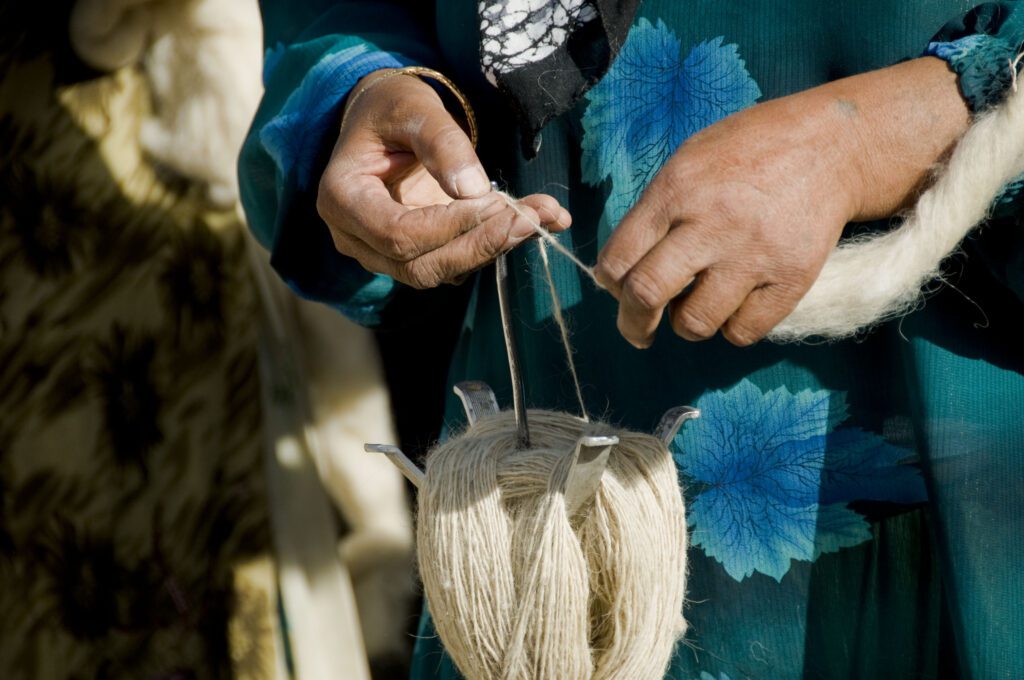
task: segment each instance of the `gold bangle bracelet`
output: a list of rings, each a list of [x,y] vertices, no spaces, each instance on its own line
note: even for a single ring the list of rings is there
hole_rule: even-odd
[[[394,76],[403,75],[417,77],[421,79],[428,78],[442,84],[452,94],[462,107],[466,119],[470,141],[475,149],[478,139],[478,129],[474,112],[467,98],[449,78],[436,70],[420,66],[407,66],[393,69],[381,75],[354,94],[346,105],[340,128],[343,127],[349,110],[362,95],[380,83]]]

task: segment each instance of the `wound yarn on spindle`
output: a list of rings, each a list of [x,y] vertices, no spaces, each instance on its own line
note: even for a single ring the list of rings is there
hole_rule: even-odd
[[[641,680],[662,678],[677,642],[686,630],[682,613],[686,581],[686,522],[676,468],[668,450],[658,438],[586,422],[570,414],[535,410],[529,412],[531,448],[517,450],[517,427],[512,411],[483,419],[437,448],[426,459],[426,477],[419,493],[417,537],[420,573],[435,626],[451,658],[468,680]],[[616,434],[621,442],[613,448],[595,497],[570,518],[563,493],[580,434]]]

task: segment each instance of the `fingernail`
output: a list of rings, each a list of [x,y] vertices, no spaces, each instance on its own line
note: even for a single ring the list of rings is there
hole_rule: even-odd
[[[480,167],[476,166],[470,166],[457,171],[454,178],[454,183],[456,192],[459,198],[467,198],[481,196],[489,192],[491,187],[486,175]]]
[[[572,222],[571,214],[564,208],[560,208],[559,214],[557,222],[560,227],[566,228],[570,226]]]

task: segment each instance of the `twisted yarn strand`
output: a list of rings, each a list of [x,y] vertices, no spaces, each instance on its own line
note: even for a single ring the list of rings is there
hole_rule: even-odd
[[[587,412],[580,382],[575,364],[567,323],[564,318],[558,293],[553,278],[545,242],[541,240],[538,245],[543,270],[550,294],[553,316],[560,333],[561,340],[566,357],[567,364],[572,378],[581,416],[584,421],[589,421],[589,416]]]

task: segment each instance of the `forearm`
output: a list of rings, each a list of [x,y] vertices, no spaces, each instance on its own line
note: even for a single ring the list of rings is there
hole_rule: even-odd
[[[911,206],[937,164],[943,160],[970,124],[970,113],[958,89],[956,75],[939,59],[927,57],[832,82],[811,91],[811,101],[824,110],[822,124],[834,127],[834,136],[848,157],[847,180],[851,186],[851,221],[864,221],[885,218]]]

